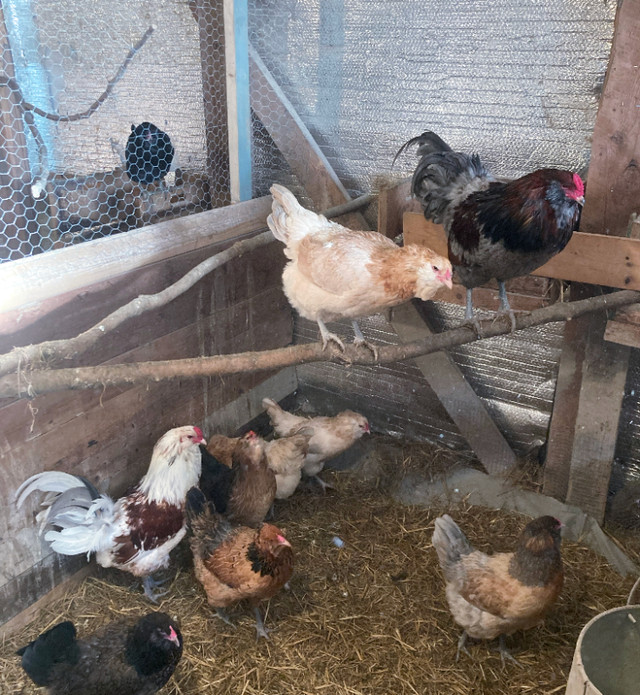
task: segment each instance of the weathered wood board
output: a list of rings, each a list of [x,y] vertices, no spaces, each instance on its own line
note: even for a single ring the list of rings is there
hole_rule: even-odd
[[[423,374],[450,416],[489,474],[503,473],[513,467],[517,461],[516,456],[490,416],[481,400],[466,380],[453,360],[445,351],[419,357],[413,360]],[[411,302],[394,308],[391,315],[391,324],[403,342],[423,338],[431,332],[427,322]]]
[[[636,239],[575,232],[566,248],[547,263],[534,271],[531,275],[625,289],[640,290],[640,240]],[[429,222],[420,213],[404,213],[405,243],[416,243],[428,246],[438,253],[447,255],[446,237],[443,227]]]

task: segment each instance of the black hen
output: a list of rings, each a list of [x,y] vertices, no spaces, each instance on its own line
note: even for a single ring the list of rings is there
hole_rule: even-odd
[[[126,172],[130,179],[138,183],[147,184],[162,180],[170,170],[174,155],[174,149],[168,134],[158,128],[150,122],[144,122],[137,126],[132,124],[125,151]]]
[[[22,667],[30,678],[39,686],[46,686],[49,695],[103,695],[110,692],[119,695],[151,695],[159,690],[171,677],[182,655],[183,641],[180,631],[167,614],[155,612],[146,615],[134,623],[130,621],[118,621],[107,624],[83,640],[77,640],[75,626],[69,621],[59,623],[16,652],[22,657]]]
[[[418,146],[417,152],[420,159],[412,178],[412,194],[421,202],[425,217],[444,226],[448,239],[448,254],[458,281],[467,288],[466,319],[473,319],[472,289],[494,278],[499,282],[500,311],[508,313],[514,327],[515,320],[507,299],[504,284],[505,280],[530,273],[564,249],[578,223],[581,206],[584,202],[584,185],[579,175],[570,171],[554,169],[541,169],[506,183],[496,181],[481,162],[479,156],[455,152],[435,133],[428,131],[404,144],[395,157],[414,145]]]

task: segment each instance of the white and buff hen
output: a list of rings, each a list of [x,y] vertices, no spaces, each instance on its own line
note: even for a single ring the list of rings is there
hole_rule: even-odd
[[[291,192],[281,185],[275,184],[270,189],[273,196],[272,214],[266,220],[275,237],[286,245],[285,254],[290,260],[283,273],[284,292],[292,306],[305,318],[316,321],[319,327],[324,348],[330,340],[344,350],[343,342],[326,328],[325,322],[346,318],[352,319],[356,344],[367,344],[355,319],[376,313],[414,298],[428,300],[443,286],[452,287],[452,270],[450,262],[426,247],[415,245],[399,247],[390,239],[377,232],[354,231],[302,207]],[[376,350],[368,345],[376,357]]]
[[[262,404],[270,418],[271,424],[278,436],[283,437],[290,437],[302,432],[313,433],[308,443],[308,450],[304,460],[302,469],[307,476],[314,477],[324,490],[328,485],[318,477],[326,461],[345,451],[366,433],[370,433],[369,422],[365,416],[350,410],[344,411],[333,417],[324,416],[310,417],[299,416],[284,410],[273,400],[269,398],[263,398]]]

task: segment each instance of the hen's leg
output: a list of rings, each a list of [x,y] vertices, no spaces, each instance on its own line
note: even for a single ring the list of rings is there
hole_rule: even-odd
[[[323,495],[324,494],[325,494],[327,489],[335,489],[334,486],[321,479],[318,475],[314,475],[309,477],[312,477],[321,487]]]
[[[338,346],[340,350],[344,352],[345,349],[344,344],[339,337],[335,334],[330,332],[327,328],[322,319],[318,318],[317,321],[321,336],[322,339],[323,349],[326,349],[328,342],[334,342]]]
[[[230,626],[234,628],[236,627],[227,614],[222,608],[217,607],[215,610],[217,617],[218,617],[225,623]]]
[[[506,647],[504,635],[500,635],[499,640],[499,651],[503,667],[506,659],[510,661],[519,667],[523,667],[521,663],[516,659],[510,653]]]
[[[254,606],[254,614],[256,618],[256,623],[257,641],[260,637],[264,637],[265,639],[269,639],[269,632],[274,630],[265,628],[261,614],[258,606]]]
[[[500,308],[499,313],[504,313],[508,315],[511,321],[512,331],[513,333],[516,328],[516,322],[515,315],[509,304],[506,292],[504,281],[498,281],[499,290]]]
[[[468,635],[464,630],[458,641],[456,657],[456,662],[458,662],[461,651],[462,652],[471,658],[470,652],[466,649],[466,643]]]
[[[368,342],[364,337],[360,328],[356,320],[352,320],[352,324],[354,332],[355,337],[354,341],[354,345],[359,346],[363,346],[371,351],[373,355],[376,362],[378,358],[377,348],[373,345]]]
[[[154,580],[152,576],[150,575],[143,578],[143,590],[145,595],[150,601],[154,603],[158,603],[158,598],[168,593],[168,591],[154,592],[154,588],[155,589],[165,583],[167,580],[160,581]]]

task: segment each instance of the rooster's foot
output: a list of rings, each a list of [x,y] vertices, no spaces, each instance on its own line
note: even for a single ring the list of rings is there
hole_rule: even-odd
[[[456,656],[456,662],[458,662],[461,652],[471,658],[471,655],[467,649],[465,645],[468,637],[466,631],[463,631],[458,641]]]
[[[502,664],[503,668],[505,664],[505,660],[509,660],[516,665],[521,668],[524,666],[514,657],[511,654],[506,647],[504,635],[500,635],[499,640],[499,645],[498,650],[500,654]]]
[[[257,632],[256,641],[258,641],[262,637],[268,640],[269,638],[269,633],[275,631],[275,628],[267,629],[264,625],[263,620],[258,607],[254,607],[254,612],[256,619],[256,634]]]
[[[222,620],[225,623],[235,629],[236,627],[227,614],[222,608],[216,608],[215,610],[216,616]]]
[[[511,333],[515,332],[516,328],[516,321],[515,312],[511,308],[504,310],[501,309],[497,312],[495,318],[497,319],[503,316],[507,316],[510,320],[511,324]]]
[[[143,579],[143,587],[144,595],[153,603],[157,604],[160,597],[168,593],[168,590],[159,592],[153,590],[162,585],[168,580],[159,581],[154,579],[149,575]]]

